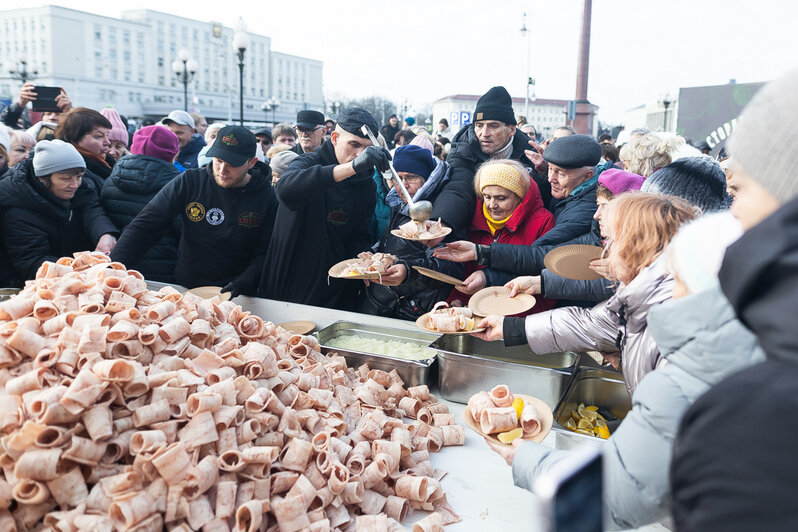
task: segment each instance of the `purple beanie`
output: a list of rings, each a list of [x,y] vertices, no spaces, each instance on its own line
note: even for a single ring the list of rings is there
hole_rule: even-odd
[[[128,132],[119,114],[115,109],[109,108],[103,108],[100,112],[112,125],[112,127],[108,137],[110,141],[116,141],[124,143],[127,146],[129,142],[129,137]]]
[[[602,172],[599,176],[598,180],[598,184],[608,189],[614,196],[631,190],[639,190],[645,179],[645,178],[639,175],[615,168],[611,168]]]
[[[131,149],[131,153],[149,156],[171,163],[175,156],[179,150],[179,144],[178,137],[170,130],[163,126],[153,125],[144,127],[139,130],[134,134]]]
[[[394,153],[393,164],[397,172],[407,172],[415,174],[427,179],[435,168],[436,164],[433,160],[429,150],[413,144],[398,147]]]

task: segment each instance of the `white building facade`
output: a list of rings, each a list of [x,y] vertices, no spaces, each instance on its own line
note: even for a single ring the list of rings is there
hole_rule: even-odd
[[[9,69],[16,68],[19,57],[26,59],[28,70],[38,70],[34,84],[64,87],[75,105],[100,109],[111,106],[127,117],[156,119],[184,106],[184,86],[171,68],[181,49],[187,50],[199,67],[188,87],[188,107],[190,112],[199,112],[211,121],[237,121],[239,117],[239,73],[238,60],[232,45],[234,30],[215,22],[204,22],[148,10],[125,11],[120,20],[52,5],[47,7],[0,11],[0,99],[14,100],[21,82],[10,78]],[[304,109],[325,110],[322,88],[322,62],[272,51],[269,37],[256,34],[257,28],[248,28],[250,43],[244,55],[244,120],[251,123],[295,120],[297,110]],[[270,99],[279,101],[273,112],[264,113],[261,106]]]
[[[569,123],[567,119],[569,100],[547,99],[538,98],[529,102],[529,114],[526,118],[527,122],[535,127],[539,135],[545,138],[550,137],[554,130],[563,125]],[[436,100],[433,105],[433,117],[434,121],[433,130],[437,130],[437,125],[442,118],[446,118],[452,130],[456,132],[464,125],[471,123],[479,95],[470,95],[458,94]],[[513,109],[516,116],[524,115],[526,104],[525,98],[512,98]]]

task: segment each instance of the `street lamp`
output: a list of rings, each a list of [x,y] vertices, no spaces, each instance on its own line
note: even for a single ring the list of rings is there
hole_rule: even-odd
[[[199,67],[198,62],[191,57],[187,49],[180,49],[178,52],[178,59],[172,62],[172,69],[177,76],[179,81],[183,84],[184,90],[184,110],[188,112],[187,97],[187,89],[188,85],[192,80]]]
[[[673,102],[667,94],[660,102],[664,108],[663,123],[663,131],[668,132],[668,109]]]
[[[240,125],[243,126],[244,116],[244,90],[243,83],[244,77],[243,73],[244,67],[244,55],[250,41],[249,37],[246,31],[246,25],[241,17],[236,25],[236,28],[232,43],[234,51],[236,52],[238,59],[239,72],[240,112]]]
[[[27,59],[22,55],[18,55],[16,68],[9,69],[9,74],[12,79],[20,81],[24,84],[36,78],[38,74],[38,70],[28,71],[27,68]]]
[[[331,110],[333,115],[337,116],[338,111],[339,112],[342,105],[341,102],[336,100],[330,103]]]
[[[261,111],[262,109],[265,113],[271,110],[272,114],[272,121],[273,127],[276,126],[275,115],[276,108],[280,106],[280,102],[271,96],[269,99],[264,102],[261,106]]]
[[[527,69],[526,84],[525,107],[525,111],[524,115],[529,122],[529,86],[534,83],[530,75],[531,53],[531,33],[526,26],[526,12],[524,12],[522,26],[520,29],[521,37],[527,40]]]

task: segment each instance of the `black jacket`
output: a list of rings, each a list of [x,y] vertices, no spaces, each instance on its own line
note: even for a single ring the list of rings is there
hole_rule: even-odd
[[[451,285],[421,275],[411,266],[418,266],[438,271],[451,276],[463,278],[464,268],[462,264],[435,258],[432,250],[423,244],[394,236],[390,231],[410,221],[410,217],[402,213],[403,204],[391,208],[391,216],[387,227],[381,240],[375,247],[375,251],[396,255],[401,263],[407,268],[407,277],[399,286],[388,287],[372,282],[366,290],[362,312],[390,317],[414,320],[423,314],[430,311],[436,302],[446,299],[451,291]],[[445,239],[445,243],[465,239],[467,233],[463,230],[451,232]],[[442,182],[437,188],[420,198],[435,203],[436,199],[446,182]]]
[[[491,158],[483,153],[472,124],[462,128],[455,136],[452,142],[452,149],[446,161],[452,166],[452,182],[458,182],[467,183],[472,200],[471,209],[468,213],[468,220],[465,225],[467,226],[473,213],[474,203],[474,187],[473,183],[475,172],[480,165]],[[546,175],[540,175],[535,169],[533,164],[525,155],[525,150],[535,150],[529,144],[530,138],[518,128],[513,138],[511,154],[508,158],[519,162],[526,167],[530,175],[538,186],[544,205],[548,206],[551,201],[551,187]]]
[[[193,169],[198,167],[198,154],[206,144],[203,136],[197,133],[195,133],[187,145],[179,151],[178,155],[176,160],[186,169]]]
[[[263,163],[258,163],[250,170],[251,180],[242,188],[220,188],[214,180],[212,165],[186,171],[167,184],[147,205],[126,228],[111,255],[112,259],[125,263],[133,263],[155,244],[171,229],[174,216],[180,216],[181,232],[175,274],[177,282],[189,288],[206,285],[223,286],[232,281],[242,294],[254,294],[272,232],[277,203],[271,184],[271,169]]]
[[[551,210],[555,217],[555,226],[530,246],[523,246],[497,243],[491,245],[491,261],[486,272],[489,286],[501,284],[518,275],[539,275],[544,267],[543,260],[546,254],[554,248],[566,244],[583,244],[600,245],[600,239],[593,230],[593,216],[596,210],[596,195],[597,183],[595,182],[580,191],[561,200],[553,200]],[[499,273],[492,272],[497,269]]]
[[[113,167],[115,163],[113,159],[109,156],[104,157],[108,166],[102,164],[93,158],[88,157],[81,153],[86,165],[86,170],[82,179],[94,190],[98,197],[100,196],[106,179],[110,176]]]
[[[386,142],[388,149],[393,149],[395,146],[394,142],[394,138],[401,129],[398,125],[396,126],[391,126],[390,124],[386,124],[379,131],[382,135]]]
[[[720,273],[721,286],[742,322],[756,334],[768,360],[727,378],[696,401],[683,418],[675,444],[671,472],[674,521],[679,531],[746,531],[755,530],[780,531],[795,530],[798,519],[798,463],[795,459],[795,428],[790,416],[798,407],[798,334],[794,331],[798,297],[798,200],[793,200],[763,222],[748,231],[728,249]]]
[[[38,269],[44,261],[55,261],[64,256],[71,256],[74,252],[93,250],[102,235],[107,234],[118,235],[118,230],[104,213],[97,196],[88,184],[82,183],[72,200],[66,201],[57,198],[34,176],[32,158],[16,164],[10,174],[0,182],[0,210],[2,214],[3,239],[9,260],[22,280],[33,279]]]
[[[14,101],[1,112],[0,117],[0,122],[8,127],[12,129],[19,129],[19,118],[23,115],[24,107],[20,107],[16,101]],[[23,122],[23,128],[27,128],[32,125],[25,119]]]
[[[179,175],[179,171],[170,163],[153,157],[135,154],[123,157],[117,162],[102,189],[101,201],[107,215],[119,229],[123,230],[162,188]],[[138,270],[148,279],[168,283],[176,283],[174,273],[177,260],[177,250],[180,232],[179,216],[176,216],[170,230],[139,259],[127,264],[128,267]]]
[[[339,279],[328,279],[328,268],[341,261],[353,257],[370,247],[369,227],[375,206],[375,184],[372,178],[373,168],[337,183],[333,180],[333,170],[338,164],[331,141],[327,140],[314,152],[301,155],[290,163],[276,186],[279,208],[273,237],[267,256],[258,295],[267,298],[333,308],[352,309],[356,307],[359,289],[364,286],[361,282]]]

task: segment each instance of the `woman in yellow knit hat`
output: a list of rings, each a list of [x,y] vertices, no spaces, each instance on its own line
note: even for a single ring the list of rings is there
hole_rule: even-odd
[[[537,185],[530,177],[525,167],[516,161],[507,159],[489,160],[479,167],[475,175],[475,189],[477,197],[477,203],[469,231],[468,240],[477,244],[503,243],[525,245],[531,244],[554,226],[554,216],[545,208]],[[540,298],[531,312],[537,312],[553,308],[553,301]],[[457,299],[465,304],[470,296],[454,290],[451,299]],[[483,267],[472,263],[467,263],[466,276]]]

